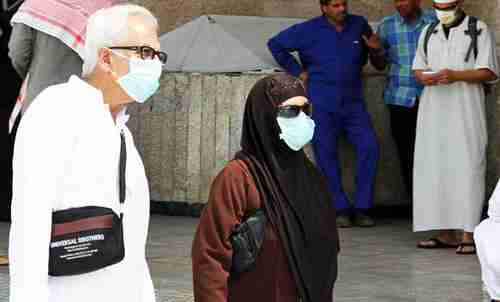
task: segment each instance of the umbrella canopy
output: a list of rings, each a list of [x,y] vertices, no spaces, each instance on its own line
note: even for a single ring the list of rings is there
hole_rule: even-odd
[[[200,72],[240,72],[273,69],[281,69],[278,65],[267,48],[267,42],[269,38],[291,25],[305,21],[305,19],[243,16],[204,15],[176,29],[161,36],[160,41],[162,50],[168,53],[168,59],[165,69],[169,71]]]

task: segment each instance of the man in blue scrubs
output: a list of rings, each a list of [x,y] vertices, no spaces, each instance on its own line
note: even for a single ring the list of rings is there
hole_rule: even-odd
[[[373,205],[373,196],[374,182],[377,168],[378,152],[377,140],[372,126],[371,119],[365,108],[362,89],[361,72],[369,57],[375,66],[383,62],[384,54],[378,38],[364,17],[348,14],[348,0],[320,0],[322,15],[288,28],[269,40],[268,46],[277,62],[288,72],[306,82],[309,96],[314,106],[313,116],[316,124],[316,131],[313,143],[316,162],[328,179],[330,191],[337,210],[337,223],[339,227],[349,227],[353,224],[368,227],[375,224],[369,213]],[[338,142],[342,133],[346,135],[348,141],[354,145],[357,153],[356,176],[356,192],[352,206],[341,186],[341,176],[338,158]],[[300,65],[290,53],[298,51],[301,63]]]

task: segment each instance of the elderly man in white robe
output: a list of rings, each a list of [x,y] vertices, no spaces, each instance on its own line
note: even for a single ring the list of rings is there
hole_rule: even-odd
[[[419,248],[456,248],[457,254],[474,254],[473,230],[479,222],[484,201],[487,135],[485,109],[485,93],[484,84],[495,82],[498,78],[498,68],[495,44],[491,33],[486,24],[478,20],[476,24],[477,52],[469,51],[472,43],[470,25],[471,17],[466,15],[462,8],[463,0],[434,0],[434,8],[440,22],[430,33],[426,44],[426,28],[421,34],[413,69],[418,80],[425,85],[418,114],[414,172],[414,231],[441,230],[437,237],[417,242]]]
[[[17,134],[13,162],[14,179],[9,254],[11,260],[10,273],[10,302],[36,301],[41,302],[107,302],[111,301],[134,302],[153,302],[155,298],[153,285],[145,255],[145,250],[149,221],[149,190],[143,164],[136,149],[130,132],[125,124],[128,118],[124,107],[131,102],[143,102],[157,90],[162,69],[166,57],[164,53],[159,52],[158,25],[156,18],[144,8],[134,5],[119,5],[100,10],[91,16],[87,27],[86,52],[83,65],[83,79],[75,74],[65,83],[48,87],[37,96],[22,120]],[[112,209],[116,213],[123,211],[123,232],[125,256],[121,262],[93,272],[78,275],[53,277],[48,275],[49,253],[53,211],[86,206],[98,206]],[[124,174],[126,198],[122,206],[119,201],[118,168],[121,147],[126,150],[126,169]]]
[[[482,279],[487,292],[492,302],[500,302],[500,244],[498,239],[500,232],[500,181],[489,201],[488,215],[489,217],[483,221],[475,228],[474,237],[476,244],[478,257],[480,261],[482,274]]]

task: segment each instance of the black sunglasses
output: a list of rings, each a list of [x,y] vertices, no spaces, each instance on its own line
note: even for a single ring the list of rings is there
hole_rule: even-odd
[[[310,117],[312,113],[312,109],[310,103],[307,103],[303,105],[291,105],[279,106],[277,109],[277,116],[283,118],[292,118],[296,117],[301,113],[299,112],[303,112]]]
[[[458,4],[455,4],[451,6],[444,8],[438,8],[434,3],[433,7],[434,9],[444,11],[450,11],[455,10],[458,6]]]
[[[161,51],[157,51],[153,48],[148,46],[118,46],[116,47],[109,47],[109,49],[126,50],[134,51],[139,54],[142,59],[147,60],[158,58],[162,64],[166,64],[168,56],[167,53]]]

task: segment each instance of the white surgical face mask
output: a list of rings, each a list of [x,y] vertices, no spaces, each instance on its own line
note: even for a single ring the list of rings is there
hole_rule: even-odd
[[[291,118],[287,118],[277,117],[277,121],[281,131],[280,137],[287,145],[291,149],[295,151],[299,151],[308,143],[312,140],[314,133],[315,124],[313,120],[303,112],[301,111],[297,117]]]
[[[125,92],[138,103],[143,103],[157,91],[159,87],[159,80],[161,76],[162,68],[162,64],[158,59],[148,60],[133,57],[129,58],[114,51],[116,54],[129,60],[129,73],[118,78],[118,83]]]
[[[435,9],[437,18],[438,18],[441,23],[445,25],[448,25],[454,22],[457,16],[457,13],[458,9],[450,10],[452,11],[447,11],[443,10]]]

